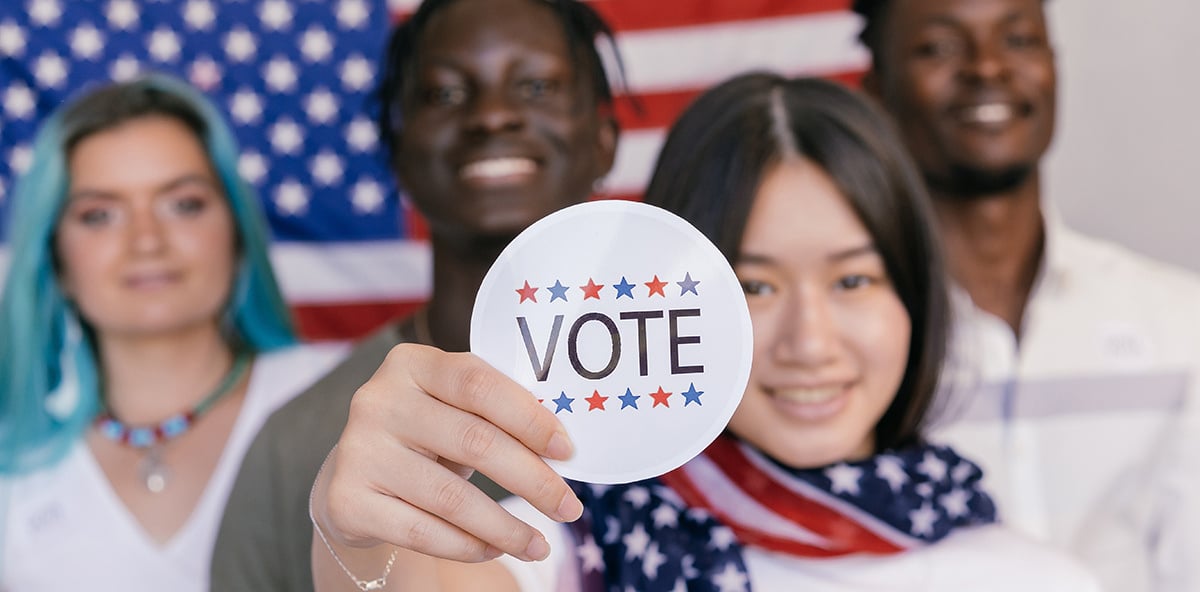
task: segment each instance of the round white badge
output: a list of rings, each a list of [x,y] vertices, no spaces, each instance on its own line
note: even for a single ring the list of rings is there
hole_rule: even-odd
[[[722,431],[740,402],[751,369],[752,329],[744,294],[730,266],[714,245],[688,222],[661,208],[630,201],[597,201],[565,208],[528,227],[502,252],[479,288],[472,315],[471,348],[474,353],[530,390],[565,426],[577,450],[571,461],[549,463],[564,477],[592,483],[617,484],[650,478],[673,470],[703,451]]]

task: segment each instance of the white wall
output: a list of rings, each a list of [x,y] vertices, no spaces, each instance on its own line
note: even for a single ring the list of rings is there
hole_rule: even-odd
[[[1046,0],[1059,67],[1059,127],[1045,171],[1045,195],[1057,205],[1070,225],[1086,232],[1116,240],[1149,255],[1200,270],[1200,34],[1200,0]]]

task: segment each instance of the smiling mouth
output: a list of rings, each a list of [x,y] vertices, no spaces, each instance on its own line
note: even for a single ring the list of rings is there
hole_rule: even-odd
[[[957,119],[963,124],[993,127],[1005,125],[1018,118],[1029,114],[1031,110],[1030,106],[1025,106],[1008,103],[984,103],[957,109],[955,113]]]
[[[824,421],[839,414],[849,402],[849,384],[837,384],[823,387],[787,387],[772,389],[768,391],[774,401],[777,409],[786,416],[806,422]]]
[[[520,157],[505,157],[474,161],[460,168],[460,178],[469,182],[485,184],[504,184],[525,179],[537,172],[537,163],[532,159]]]
[[[787,402],[801,404],[819,404],[827,402],[842,394],[845,390],[844,386],[839,385],[817,388],[792,388],[780,389],[775,391],[775,396]]]
[[[130,288],[139,290],[144,289],[154,289],[172,284],[178,280],[178,273],[163,273],[145,274],[132,277],[126,279],[125,284]]]

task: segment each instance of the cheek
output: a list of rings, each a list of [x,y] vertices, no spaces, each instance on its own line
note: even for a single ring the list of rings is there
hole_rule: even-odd
[[[778,338],[777,334],[784,320],[782,306],[775,306],[752,298],[747,300],[753,331],[753,340],[754,354],[752,366],[756,367],[767,362],[769,358],[772,346]]]
[[[900,300],[895,295],[887,295],[847,316],[845,323],[847,337],[852,341],[864,364],[872,373],[870,379],[881,391],[888,391],[880,394],[890,400],[901,382],[907,364],[912,330],[910,317]]]
[[[198,245],[201,253],[210,252],[217,272],[224,275],[232,280],[238,260],[238,250],[235,233],[232,227],[233,223],[231,219],[227,224],[214,230],[211,242]]]
[[[219,216],[215,216],[199,225],[181,228],[171,233],[173,249],[178,253],[183,254],[215,281],[232,278],[237,258],[236,237],[231,214],[226,211]]]
[[[899,99],[899,103],[905,105],[909,111],[922,112],[933,111],[943,95],[947,94],[951,88],[951,76],[949,68],[923,64],[915,63],[902,73],[903,82],[898,80],[894,87],[900,89],[894,99]]]
[[[106,274],[105,270],[113,255],[112,241],[100,240],[96,237],[86,238],[70,231],[59,231],[55,247],[59,269],[59,274],[62,291],[75,299],[82,297],[79,288],[100,285],[102,279]]]

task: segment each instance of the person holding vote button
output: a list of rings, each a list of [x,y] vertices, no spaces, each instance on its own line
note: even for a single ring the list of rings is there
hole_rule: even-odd
[[[473,354],[452,354],[422,346],[398,346],[354,399],[346,428],[317,478],[310,501],[315,530],[314,577],[319,591],[366,589],[383,584],[362,579],[385,571],[394,589],[453,590],[1099,590],[1091,576],[1068,559],[1001,529],[978,467],[949,448],[926,443],[921,432],[946,349],[948,303],[941,256],[921,179],[887,119],[859,95],[831,82],[752,73],[727,81],[698,98],[671,130],[645,201],[679,215],[708,237],[733,268],[754,328],[748,382],[726,429],[696,457],[660,476],[627,483],[569,483],[552,470],[594,451],[571,445],[577,413],[564,413]],[[520,497],[496,503],[468,485],[466,476],[480,470]],[[529,367],[525,349],[510,354]]]

